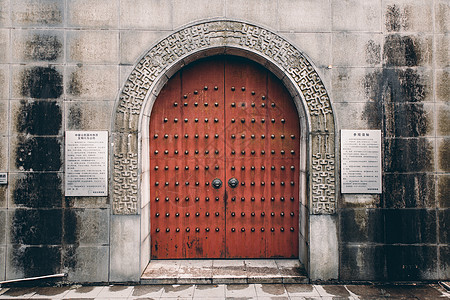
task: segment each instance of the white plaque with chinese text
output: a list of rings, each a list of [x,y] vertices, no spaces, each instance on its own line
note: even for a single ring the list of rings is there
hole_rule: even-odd
[[[65,196],[107,196],[107,186],[108,182],[107,177],[108,149],[108,131],[66,131],[65,148]]]
[[[342,193],[364,193],[368,194],[375,193],[382,193],[382,175],[381,152],[381,130],[341,130],[341,189]]]

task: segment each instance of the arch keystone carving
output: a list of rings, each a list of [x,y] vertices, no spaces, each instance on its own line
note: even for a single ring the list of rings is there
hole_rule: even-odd
[[[323,83],[314,67],[296,47],[279,35],[264,28],[244,22],[225,20],[216,20],[203,22],[185,27],[171,34],[152,47],[138,62],[126,81],[116,105],[113,128],[114,153],[113,158],[112,202],[114,214],[138,214],[139,201],[138,196],[138,165],[139,142],[138,144],[139,119],[142,114],[145,102],[151,95],[159,92],[158,88],[166,73],[173,74],[174,65],[180,67],[191,60],[193,56],[209,52],[227,54],[234,48],[264,60],[269,65],[285,76],[284,81],[290,83],[289,90],[301,97],[307,115],[310,146],[309,156],[309,202],[311,214],[332,214],[336,213],[335,144],[335,132],[333,112],[328,94]]]

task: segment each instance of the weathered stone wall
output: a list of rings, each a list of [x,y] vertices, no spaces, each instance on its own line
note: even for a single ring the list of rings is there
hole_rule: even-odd
[[[280,0],[276,1],[236,0],[0,0],[0,172],[9,172],[9,185],[0,187],[0,280],[65,272],[72,281],[109,281],[109,239],[109,231],[111,199],[106,197],[64,197],[64,130],[111,130],[114,104],[126,79],[138,60],[154,43],[185,24],[212,17],[237,19],[262,25],[291,41],[314,63],[333,103],[337,129],[382,129],[384,141],[384,178],[382,195],[338,195],[340,280],[410,280],[450,278],[449,228],[450,224],[450,107],[449,73],[450,69],[450,3],[445,0]]]

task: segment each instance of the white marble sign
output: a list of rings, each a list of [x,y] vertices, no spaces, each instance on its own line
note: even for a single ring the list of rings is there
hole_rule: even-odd
[[[7,173],[2,172],[1,174],[0,172],[0,184],[7,184],[8,180],[8,178]]]
[[[341,193],[364,193],[368,194],[377,193],[382,193],[382,176],[381,153],[381,130],[341,130]]]
[[[107,184],[108,140],[108,131],[66,131],[65,148],[65,196],[107,196]]]

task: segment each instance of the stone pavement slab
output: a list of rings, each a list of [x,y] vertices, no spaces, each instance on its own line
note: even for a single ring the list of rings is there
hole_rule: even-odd
[[[230,284],[273,283],[307,283],[307,278],[305,275],[305,271],[298,259],[272,259],[220,260],[152,260],[147,267],[141,278],[141,284]]]
[[[202,285],[148,285],[126,286],[122,285],[100,286],[41,287],[29,288],[0,288],[0,299],[96,299],[100,300],[111,299],[194,299],[202,300],[211,299],[245,299],[266,300],[271,299],[306,300],[336,300],[346,299],[350,300],[401,299],[427,300],[450,299],[450,292],[438,284],[404,285],[323,285],[301,284],[228,284],[216,285],[212,284]]]

